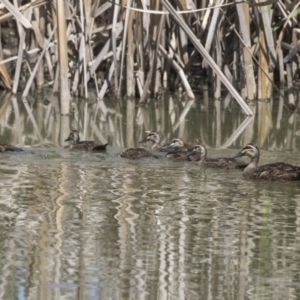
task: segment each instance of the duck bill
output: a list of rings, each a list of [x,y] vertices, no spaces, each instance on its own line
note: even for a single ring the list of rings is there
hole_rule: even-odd
[[[169,146],[168,153],[169,154],[181,153],[181,148],[179,147],[173,147]]]
[[[147,136],[142,140],[138,142],[140,143],[144,143],[148,141],[147,138],[149,136]]]
[[[69,137],[64,141],[66,142],[71,140],[71,138]]]
[[[239,152],[234,154],[229,158],[235,158],[243,156],[245,154],[241,151]]]
[[[190,156],[194,154],[194,153],[193,149],[192,151],[190,151],[185,155]]]
[[[169,145],[171,144],[164,144],[160,149],[160,151],[168,151],[172,149],[173,148]]]

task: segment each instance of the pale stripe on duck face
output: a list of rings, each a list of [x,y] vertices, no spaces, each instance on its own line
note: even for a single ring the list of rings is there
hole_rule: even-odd
[[[194,146],[195,145],[185,143],[181,138],[174,138],[169,145],[169,146],[173,148],[178,148],[182,150],[180,151],[188,152],[192,150],[193,150]]]
[[[151,148],[154,150],[162,148],[161,147],[160,143],[161,139],[161,136],[159,132],[155,131],[146,131],[147,135],[144,139],[139,142],[140,143],[144,143],[149,141],[153,142],[153,144]]]
[[[69,135],[67,139],[66,138],[65,142],[70,141],[71,141],[75,144],[79,143],[80,141],[80,136],[78,131],[76,130],[71,130]]]

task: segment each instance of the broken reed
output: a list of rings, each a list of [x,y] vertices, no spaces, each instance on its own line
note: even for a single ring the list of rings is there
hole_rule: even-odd
[[[191,83],[199,80],[196,73],[202,72],[208,76],[213,89],[215,99],[221,97],[221,81],[218,72],[222,71],[244,99],[252,100],[269,98],[274,87],[273,80],[279,77],[281,84],[289,84],[289,104],[294,106],[293,89],[293,79],[299,66],[299,5],[298,1],[270,1],[250,4],[239,1],[232,2],[216,0],[212,6],[210,1],[192,1],[187,8],[186,1],[174,1],[173,6],[177,11],[186,12],[180,16],[204,47],[206,52],[211,56],[219,70],[212,70],[205,59],[198,52],[181,26],[174,22],[174,16],[167,14],[165,8],[169,1],[97,1],[69,0],[45,1],[37,0],[19,7],[13,5],[7,0],[2,0],[0,11],[1,38],[4,42],[0,48],[0,65],[1,85],[15,93],[24,88],[23,97],[36,90],[42,91],[45,86],[51,86],[54,92],[60,92],[62,113],[68,113],[70,94],[88,98],[90,85],[96,89],[98,98],[102,98],[109,94],[119,98],[125,96],[136,96],[142,104],[149,95],[157,95],[166,90],[176,90],[182,84],[189,98],[195,97]],[[16,47],[12,47],[7,38],[7,31],[10,38],[16,42]]]

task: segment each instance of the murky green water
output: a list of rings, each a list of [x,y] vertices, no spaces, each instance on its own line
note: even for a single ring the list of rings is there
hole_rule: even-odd
[[[254,142],[262,147],[261,162],[284,161],[300,165],[299,125],[297,112],[293,114],[276,102],[255,105],[256,116],[248,121],[235,103],[231,103],[224,109],[221,102],[199,100],[195,103],[180,102],[171,97],[158,104],[140,108],[130,101],[117,105],[104,102],[99,106],[95,103],[74,104],[75,113],[68,117],[60,117],[55,105],[36,100],[24,104],[13,99],[2,99],[0,110],[0,134],[2,141],[29,148],[25,153],[1,153],[0,158],[0,295],[1,299],[234,299],[298,299],[300,290],[300,182],[258,182],[245,180],[239,170],[200,169],[196,163],[171,162],[164,159],[136,161],[123,159],[117,156],[125,147],[136,146],[146,130],[153,129],[161,131],[165,141],[178,136],[189,142],[204,142],[209,148],[210,156],[230,156],[248,142]],[[111,143],[106,153],[92,153],[71,152],[63,147],[70,128],[78,128],[84,138]]]

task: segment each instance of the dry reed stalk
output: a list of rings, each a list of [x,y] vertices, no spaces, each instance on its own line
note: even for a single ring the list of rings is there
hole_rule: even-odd
[[[6,88],[9,90],[13,89],[12,88],[12,80],[9,74],[5,65],[4,64],[0,64],[0,76],[1,80]],[[1,59],[0,57],[0,61],[1,63]]]
[[[259,63],[260,67],[258,75],[258,99],[263,100],[269,99],[271,95],[272,82],[271,82],[269,78],[272,74],[268,73],[269,67],[269,61],[266,55],[268,51],[266,42],[265,37],[263,31],[260,31],[259,36]]]
[[[126,65],[126,96],[130,97],[134,96],[135,90],[134,65],[134,59],[133,61],[135,45],[133,35],[133,24],[135,15],[135,11],[130,11],[128,12],[127,21],[127,44]],[[130,7],[131,6],[131,2],[129,2]]]
[[[12,91],[14,94],[18,92],[17,91],[19,83],[20,76],[22,63],[23,57],[23,50],[25,46],[25,43],[26,33],[22,26],[21,25],[19,29],[20,39],[19,44],[18,57],[16,65],[14,78]]]
[[[120,2],[119,0],[115,0],[114,3],[114,10],[112,24],[112,35],[111,33],[112,41],[112,45],[113,57],[112,66],[114,69],[114,94],[116,97],[118,93],[118,77],[119,73],[118,71],[119,69],[117,56],[118,56],[119,49],[117,49],[117,45],[116,26],[118,20],[119,6]]]
[[[155,70],[157,66],[157,56],[159,44],[160,35],[163,22],[164,22],[164,16],[162,15],[159,23],[158,30],[159,30],[157,33],[157,29],[154,25],[153,30],[153,38],[155,41],[155,47],[153,47],[152,51],[150,51],[151,55],[150,62],[150,68],[147,75],[142,95],[141,96],[139,102],[141,104],[145,102],[147,94],[148,94],[148,90],[151,84],[151,82],[155,90],[156,82],[156,74]],[[150,93],[153,94],[153,88],[151,93],[151,90]]]
[[[3,56],[3,52],[2,43],[0,43],[0,78],[4,85],[6,89],[11,90],[12,88],[12,80],[5,65],[6,64],[1,64]],[[2,40],[2,34],[1,23],[0,26],[0,40]]]
[[[220,32],[218,28],[215,33],[214,44],[215,42],[214,56],[215,54],[215,61],[217,65],[220,69],[221,71],[222,65],[222,53],[220,37]],[[214,98],[216,99],[220,99],[221,97],[221,82],[219,76],[214,75]]]
[[[98,99],[103,99],[108,88],[109,84],[110,81],[112,76],[115,71],[115,67],[114,62],[112,62],[107,75],[100,91],[98,97],[100,98]],[[122,41],[121,41],[119,46],[117,50],[116,57],[117,60],[119,60],[120,56],[121,49],[122,45]]]
[[[164,23],[165,18],[163,16],[157,15],[151,15],[150,18],[150,34],[156,41],[154,48],[150,43],[151,39],[150,37],[148,41],[149,43],[150,54],[153,55],[153,63],[152,74],[148,74],[151,75],[151,79],[149,87],[150,93],[152,95],[157,95],[161,85],[160,83],[161,81],[161,76],[160,71],[159,69],[161,65],[160,62],[160,58],[158,55],[158,49],[160,42],[160,36],[162,31],[162,27]],[[160,11],[161,7],[159,0],[156,0],[151,2],[152,6],[153,7],[149,6],[155,10],[156,11]]]
[[[281,47],[277,49],[278,59],[279,68],[280,82],[281,84],[285,84],[286,80],[285,82],[284,66],[283,57],[283,52]]]
[[[211,67],[215,73],[219,76],[223,83],[228,89],[232,95],[237,101],[243,109],[247,115],[251,115],[252,116],[253,114],[251,110],[241,97],[218,67],[199,41],[189,27],[183,22],[181,18],[167,0],[161,0],[162,4],[171,15],[176,23],[183,28],[183,29],[189,37],[191,42],[193,43],[195,47],[208,62]]]
[[[171,56],[170,58],[166,50],[160,45],[159,44],[159,49],[168,61],[173,67],[180,77],[187,93],[189,99],[195,99],[194,93],[193,92],[182,68],[177,64],[175,60],[173,60]]]
[[[293,79],[293,70],[292,63],[288,63],[286,64],[287,80],[287,84],[288,100],[289,106],[295,108],[295,98],[294,94]]]
[[[256,90],[255,77],[253,67],[253,63],[251,53],[251,44],[250,29],[249,8],[248,4],[244,3],[240,3],[239,4],[240,0],[236,0],[237,5],[236,6],[237,11],[239,20],[239,24],[244,44],[242,46],[243,52],[244,68],[245,80],[246,80],[247,98],[252,101],[256,95]]]
[[[48,3],[48,0],[36,0],[36,1],[28,3],[24,5],[17,8],[18,11],[21,12],[29,8],[30,7],[35,8],[45,4]],[[10,12],[9,12],[1,16],[0,17],[0,23],[2,23],[13,20],[15,15]]]
[[[271,27],[271,21],[270,16],[271,14],[270,9],[271,9],[270,5],[268,6],[261,6],[260,8],[261,20],[263,24],[263,30],[267,45],[267,49],[269,57],[269,62],[268,64],[270,73],[273,73],[277,63],[277,56],[276,54],[274,41],[272,28]],[[262,2],[261,0],[259,1]]]
[[[121,54],[120,70],[119,75],[119,80],[116,92],[116,98],[119,99],[121,98],[122,80],[123,82],[124,63],[126,50],[128,30],[128,24],[130,13],[131,2],[133,1],[129,0],[128,0],[127,5],[128,9],[126,9],[125,14],[124,22],[123,39],[123,46]],[[123,5],[125,4],[123,3],[122,3]]]
[[[11,98],[12,103],[14,111],[15,118],[16,122],[16,127],[18,140],[18,144],[21,146],[23,146],[22,131],[23,128],[22,128],[20,120],[20,113],[17,99],[15,95],[14,94]]]
[[[37,61],[35,66],[31,73],[30,77],[27,81],[27,83],[22,95],[22,97],[26,97],[28,94],[28,92],[32,82],[33,82],[35,74],[36,74],[38,67],[43,57],[45,52],[46,52],[50,45],[51,44],[50,41],[51,40],[53,35],[56,30],[56,27],[55,27],[49,37],[49,39],[47,43],[45,43],[45,46]]]
[[[36,41],[39,46],[39,47],[43,48],[44,47],[44,43],[45,29],[46,29],[45,24],[46,20],[45,17],[45,11],[44,7],[41,7],[39,11],[36,7],[34,10],[35,14],[35,19],[39,21],[32,20],[32,25],[35,36]],[[38,92],[41,92],[44,86],[44,75],[45,71],[43,62],[41,63],[38,68],[37,75],[37,88]],[[48,53],[46,51],[45,55]],[[38,54],[39,58],[40,54]]]
[[[85,15],[85,12],[87,8],[85,4],[90,5],[90,1],[86,1],[85,0],[84,5],[82,0],[80,0],[79,3],[81,32],[80,45],[79,56],[79,60],[80,68],[83,73],[83,77],[81,90],[83,90],[85,98],[89,97],[88,96],[87,79],[87,56],[86,58],[87,50],[86,46],[87,42],[87,27],[84,25],[88,22],[89,16]],[[85,10],[84,8],[85,5]]]
[[[58,30],[58,50],[59,55],[60,85],[60,98],[61,114],[64,115],[69,114],[70,108],[70,94],[68,78],[68,52],[66,30],[66,24],[65,15],[64,0],[57,0],[57,8]]]
[[[144,45],[143,40],[144,36],[143,29],[143,14],[139,13],[138,12],[137,20],[138,22],[136,28],[136,39],[138,42],[136,46],[137,60],[137,69],[138,69],[136,73],[136,81],[139,93],[140,98],[141,97],[143,93],[143,88],[145,83],[146,63],[146,59],[144,49]]]
[[[21,14],[18,8],[18,7],[13,6],[8,0],[1,0],[2,2],[5,6],[15,18],[16,20],[22,24],[22,26],[23,26],[28,29],[32,27],[30,22],[25,16]]]
[[[213,9],[213,13],[211,22],[209,27],[205,45],[205,49],[207,52],[211,52],[210,51],[215,34],[216,31],[218,27],[218,20],[220,12],[220,7],[217,7]],[[204,60],[203,63],[203,67],[206,68],[207,68],[207,61]],[[215,4],[218,5],[222,4],[222,2],[221,0],[217,0]]]

